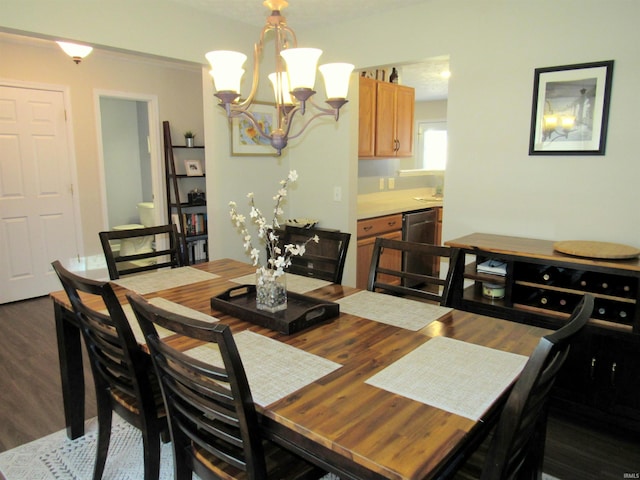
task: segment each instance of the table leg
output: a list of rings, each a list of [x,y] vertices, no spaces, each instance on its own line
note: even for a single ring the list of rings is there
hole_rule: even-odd
[[[83,367],[81,336],[80,329],[72,312],[66,308],[54,301],[54,309],[60,368],[64,410],[67,435],[71,440],[84,435],[85,389]]]

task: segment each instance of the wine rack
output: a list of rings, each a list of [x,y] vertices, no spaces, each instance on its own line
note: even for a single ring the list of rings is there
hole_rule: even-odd
[[[633,276],[589,271],[584,269],[524,262],[515,262],[513,273],[513,304],[520,308],[535,307],[552,315],[556,313],[570,314],[586,291],[595,295],[595,306],[592,318],[602,324],[609,323],[611,327],[633,330],[633,321],[637,316],[638,278]]]
[[[461,250],[454,275],[452,301],[455,308],[552,329],[561,328],[586,291],[595,297],[594,309],[583,338],[573,346],[554,389],[555,404],[567,412],[640,433],[640,331],[640,259],[612,260],[575,257],[554,251],[552,241],[476,233],[444,243]],[[501,261],[506,264],[505,276],[478,272],[478,265],[489,260]],[[491,299],[484,297],[482,287],[485,282],[505,286],[505,298]]]

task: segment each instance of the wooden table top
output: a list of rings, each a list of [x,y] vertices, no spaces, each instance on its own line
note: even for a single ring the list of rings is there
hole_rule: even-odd
[[[159,296],[218,318],[231,326],[234,333],[247,329],[341,364],[341,368],[284,398],[258,410],[263,417],[267,430],[271,429],[274,435],[303,446],[316,456],[332,464],[339,464],[356,478],[365,475],[370,478],[413,479],[429,478],[457,451],[478,424],[474,421],[364,383],[367,379],[435,336],[444,336],[513,353],[531,355],[541,336],[550,332],[540,328],[455,310],[416,332],[384,324],[342,312],[339,317],[293,335],[284,335],[213,310],[210,305],[210,298],[235,285],[230,279],[255,272],[254,266],[224,258],[193,267],[221,276],[214,279],[144,295],[148,298]],[[333,284],[311,291],[307,295],[334,301],[358,291],[354,288]],[[55,292],[51,295],[54,301],[69,306],[64,292]],[[116,285],[114,290],[124,300],[124,289]],[[430,382],[427,377],[415,381]]]

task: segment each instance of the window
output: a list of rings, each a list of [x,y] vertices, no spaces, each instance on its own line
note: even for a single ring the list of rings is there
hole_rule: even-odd
[[[433,171],[442,171],[446,169],[447,153],[447,126],[446,122],[420,122],[418,125],[418,132],[419,152],[418,161],[422,163],[417,168]]]

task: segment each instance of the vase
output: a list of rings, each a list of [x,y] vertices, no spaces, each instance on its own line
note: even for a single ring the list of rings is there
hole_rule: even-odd
[[[185,137],[186,146],[190,148],[194,147],[194,138],[192,137]]]
[[[287,309],[286,274],[276,276],[274,270],[262,269],[256,270],[256,309],[271,312],[271,313]]]

